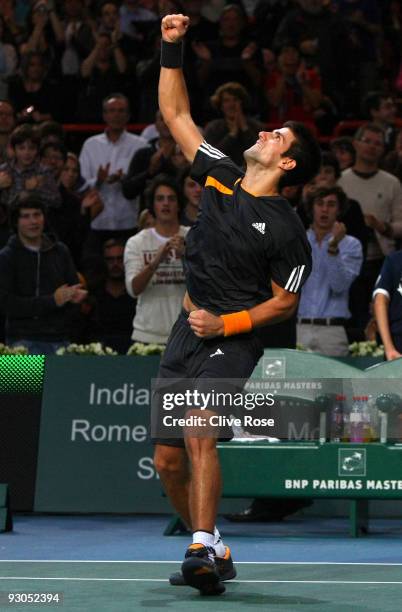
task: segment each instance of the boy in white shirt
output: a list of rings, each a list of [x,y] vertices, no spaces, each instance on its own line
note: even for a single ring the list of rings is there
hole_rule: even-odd
[[[129,239],[126,245],[124,257],[126,285],[128,293],[137,299],[136,314],[133,323],[132,339],[137,342],[166,344],[171,329],[180,311],[185,290],[185,280],[182,259],[184,248],[184,238],[190,228],[179,225],[179,216],[181,204],[181,197],[178,187],[171,177],[159,174],[150,187],[150,209],[155,217],[155,226],[141,231]]]

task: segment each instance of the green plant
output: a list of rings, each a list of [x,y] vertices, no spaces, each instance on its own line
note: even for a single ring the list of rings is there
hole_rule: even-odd
[[[56,351],[56,355],[62,356],[67,355],[93,355],[97,356],[114,355],[119,354],[110,347],[104,347],[101,343],[97,342],[86,344],[77,344],[73,343],[65,347],[60,348]]]
[[[6,345],[2,343],[0,343],[0,355],[27,355],[28,353],[28,349],[24,346],[19,346],[11,347]]]
[[[376,341],[362,341],[360,342],[354,342],[349,345],[349,351],[351,356],[356,357],[364,357],[368,356],[373,357],[379,357],[384,356],[384,349],[383,345],[378,345]]]
[[[163,354],[164,350],[165,350],[165,346],[160,344],[145,344],[136,342],[128,349],[127,354],[131,356],[134,355],[144,356],[153,355],[158,355]]]

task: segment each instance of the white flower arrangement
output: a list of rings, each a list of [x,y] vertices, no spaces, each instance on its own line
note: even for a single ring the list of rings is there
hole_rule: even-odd
[[[356,357],[384,357],[384,349],[383,345],[378,345],[376,341],[362,341],[360,342],[354,342],[349,345],[349,352],[351,356]]]
[[[104,347],[100,342],[94,342],[89,344],[77,344],[73,343],[65,347],[61,347],[56,351],[56,355],[62,356],[69,355],[93,355],[98,356],[115,355],[119,354],[110,347]]]
[[[133,356],[134,355],[144,356],[155,355],[160,355],[164,353],[165,347],[164,345],[153,343],[149,344],[145,344],[136,342],[127,350],[127,355]]]
[[[299,351],[310,352],[310,353],[315,352],[310,349],[306,347],[300,343],[297,343],[295,348]]]
[[[2,343],[0,343],[0,355],[27,355],[28,351],[27,347],[23,346],[19,346],[11,347],[6,345]]]

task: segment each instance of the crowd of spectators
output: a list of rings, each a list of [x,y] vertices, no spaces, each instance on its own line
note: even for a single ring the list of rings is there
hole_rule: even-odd
[[[159,70],[160,18],[168,12],[184,12],[191,17],[190,27],[186,38],[185,69],[194,117],[202,125],[218,116],[220,105],[210,99],[219,86],[229,82],[239,83],[248,91],[247,111],[255,118],[264,122],[291,119],[309,120],[325,131],[341,118],[359,118],[370,110],[364,105],[367,93],[377,90],[399,90],[401,86],[401,2],[396,0],[185,0],[3,0],[0,21],[0,98],[11,100],[18,117],[37,122],[51,119],[65,123],[102,121],[102,100],[116,90],[126,95],[130,104],[132,123],[152,123],[157,109],[157,87]]]
[[[311,124],[316,133],[325,136],[322,169],[310,184],[284,188],[282,192],[302,219],[313,248],[314,272],[302,295],[299,313],[287,324],[261,331],[267,346],[295,347],[296,335],[307,347],[331,354],[332,320],[342,327],[335,342],[337,354],[346,354],[348,340],[363,339],[372,313],[371,300],[374,285],[386,257],[400,248],[402,236],[402,133],[398,131],[396,100],[402,88],[401,47],[402,1],[390,0],[163,0],[30,0],[3,0],[0,21],[0,289],[0,341],[48,342],[48,349],[68,341],[101,341],[124,353],[132,341],[165,342],[184,293],[182,255],[187,229],[196,221],[201,190],[157,109],[161,17],[170,12],[185,12],[191,19],[184,52],[184,68],[189,90],[192,113],[207,141],[242,166],[243,154],[266,123],[279,125],[290,118]],[[104,123],[105,129],[80,143],[70,141],[64,123]],[[335,124],[344,119],[366,120],[352,137],[331,138]],[[57,322],[56,331],[38,333],[53,317]],[[147,125],[138,135],[126,129],[129,123]],[[30,279],[25,278],[21,265],[27,260]],[[43,280],[47,265],[53,274]],[[334,307],[333,294],[342,293]],[[34,321],[29,335],[29,316]]]

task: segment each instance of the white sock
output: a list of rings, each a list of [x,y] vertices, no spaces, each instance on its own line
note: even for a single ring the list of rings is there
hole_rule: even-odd
[[[203,544],[205,546],[214,549],[214,534],[204,531],[200,530],[193,533],[193,543]],[[212,562],[214,560],[214,556],[213,552],[208,555]]]
[[[226,547],[223,543],[220,533],[216,526],[215,525],[214,532],[214,545],[215,551],[217,556],[222,557],[224,557],[226,551]]]

